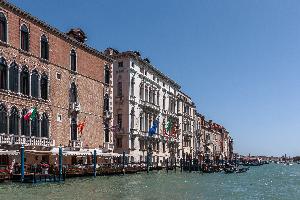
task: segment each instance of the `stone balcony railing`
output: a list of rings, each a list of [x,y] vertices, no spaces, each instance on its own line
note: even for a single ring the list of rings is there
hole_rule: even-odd
[[[79,140],[70,140],[69,142],[71,147],[76,148],[82,148],[83,146],[83,142]]]
[[[114,144],[107,142],[105,142],[103,147],[103,151],[106,152],[112,152],[114,148]]]
[[[154,104],[147,101],[141,100],[141,105],[147,108],[149,108],[158,112],[160,111],[160,107],[159,106]]]
[[[15,145],[22,145],[22,144],[26,146],[37,146],[50,147],[55,146],[55,141],[51,139],[42,137],[27,136],[23,136],[6,134],[0,134],[0,144]]]

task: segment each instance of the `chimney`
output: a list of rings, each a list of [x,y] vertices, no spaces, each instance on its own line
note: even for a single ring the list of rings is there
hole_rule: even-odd
[[[71,37],[75,39],[79,42],[83,43],[85,42],[87,38],[85,33],[84,33],[82,29],[78,28],[73,28],[71,29],[70,30],[70,31],[66,33],[69,37]]]
[[[119,51],[115,49],[108,47],[110,48],[107,48],[104,52],[105,55],[112,56],[120,53],[119,52]]]

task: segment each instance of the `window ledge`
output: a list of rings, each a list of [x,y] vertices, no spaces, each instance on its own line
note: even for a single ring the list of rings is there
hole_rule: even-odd
[[[39,60],[44,63],[49,64],[49,62],[50,64],[49,59],[41,58],[40,56]]]
[[[32,54],[28,51],[22,50],[24,49],[19,49],[19,52],[28,56],[32,56]]]
[[[0,45],[2,46],[9,47],[9,44],[6,42],[0,40]]]
[[[76,75],[79,73],[76,71],[70,70],[70,73]]]

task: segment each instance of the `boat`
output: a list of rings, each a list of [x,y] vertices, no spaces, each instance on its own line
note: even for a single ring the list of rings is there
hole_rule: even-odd
[[[238,169],[237,169],[236,173],[243,173],[248,171],[250,169],[248,168],[240,168]]]
[[[228,167],[230,168],[224,168],[224,171],[226,174],[233,173],[237,170],[236,169],[232,167]]]

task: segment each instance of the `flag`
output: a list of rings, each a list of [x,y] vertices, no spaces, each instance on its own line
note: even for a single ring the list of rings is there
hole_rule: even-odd
[[[24,116],[24,119],[26,120],[30,120],[28,119],[32,120],[36,117],[37,109],[35,108],[30,109]]]
[[[169,132],[171,131],[173,125],[172,124],[172,120],[169,120],[167,126],[166,130]]]
[[[149,136],[151,136],[155,134],[156,134],[156,130],[159,122],[157,121],[159,120],[154,120],[153,123],[152,127],[150,128],[148,132],[149,132]]]
[[[81,122],[77,125],[77,129],[78,128],[80,133],[82,134],[85,124],[85,122]]]

